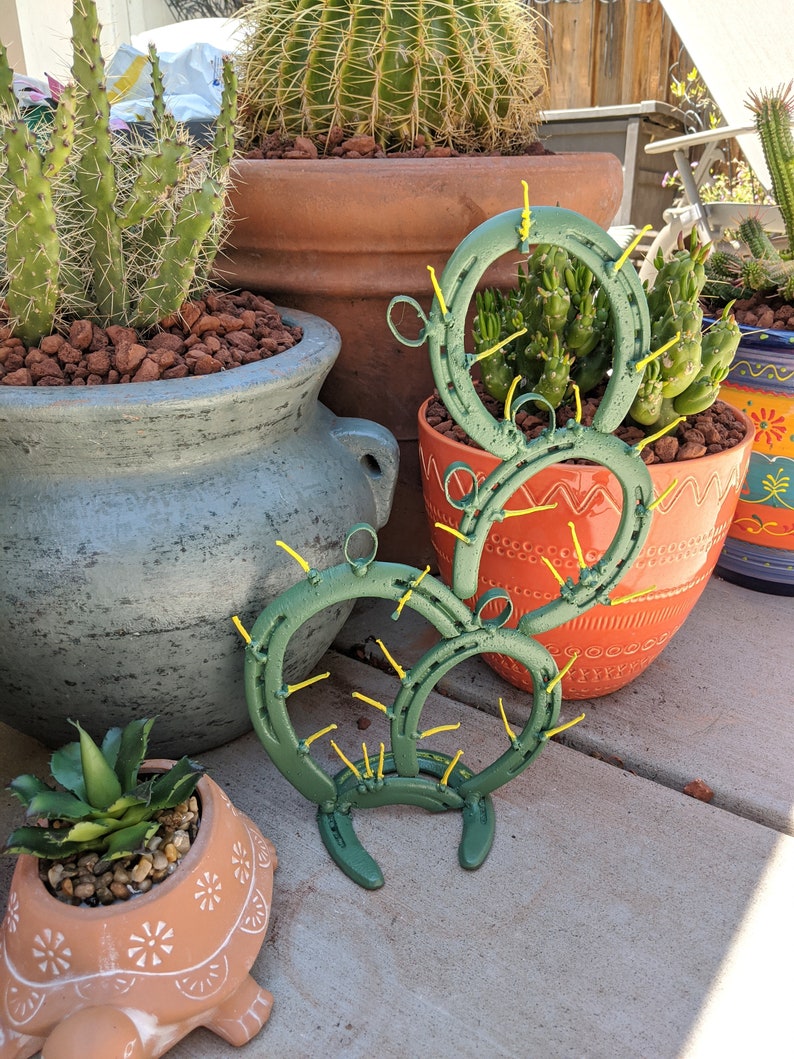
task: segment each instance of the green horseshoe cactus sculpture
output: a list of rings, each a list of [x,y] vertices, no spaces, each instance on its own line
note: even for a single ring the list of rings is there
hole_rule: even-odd
[[[457,537],[451,589],[413,566],[376,561],[377,537],[370,526],[355,526],[346,539],[344,564],[319,573],[297,554],[307,576],[262,611],[249,635],[237,624],[246,640],[246,694],[254,729],[276,766],[307,799],[317,804],[320,834],[330,855],[349,877],[370,890],[384,884],[380,869],[355,836],[351,810],[398,804],[416,805],[431,811],[461,809],[463,826],[458,858],[463,868],[478,868],[491,848],[494,831],[493,791],[521,773],[551,736],[574,722],[558,726],[561,674],[551,655],[534,637],[596,604],[618,604],[608,593],[625,574],[647,535],[654,502],[650,477],[636,446],[630,447],[611,434],[626,413],[639,387],[650,331],[646,300],[638,277],[610,236],[582,216],[556,207],[530,209],[524,208],[505,212],[477,227],[452,254],[439,283],[430,269],[435,295],[429,318],[412,298],[396,296],[389,309],[391,330],[404,344],[428,344],[436,385],[452,416],[478,443],[503,461],[482,483],[464,463],[453,464],[445,474],[447,494],[453,474],[471,481],[469,494],[452,502],[461,513],[458,527],[447,527]],[[467,309],[485,269],[505,252],[529,253],[530,241],[558,244],[592,270],[609,296],[615,337],[613,372],[592,428],[575,420],[556,430],[553,413],[542,436],[528,442],[513,420],[520,405],[542,397],[529,393],[506,405],[505,419],[497,421],[484,409],[470,376],[475,357],[463,351]],[[398,620],[404,607],[415,611],[437,629],[442,639],[405,672],[387,653],[401,684],[392,704],[384,708],[390,727],[390,748],[352,762],[335,746],[345,766],[333,776],[312,756],[311,744],[334,728],[333,724],[307,738],[298,738],[289,716],[289,696],[321,677],[290,686],[284,679],[284,658],[292,635],[315,614],[333,604],[368,597],[390,600],[396,606],[391,618]],[[621,483],[623,502],[620,524],[606,553],[591,567],[581,558],[579,580],[561,580],[559,598],[523,617],[515,629],[506,628],[513,606],[506,591],[492,588],[470,608],[464,601],[476,592],[478,564],[491,525],[507,516],[506,505],[516,489],[541,469],[569,459],[585,459],[605,465]],[[519,660],[533,675],[532,710],[521,732],[513,733],[503,713],[508,747],[491,764],[475,774],[460,763],[460,757],[418,749],[423,706],[439,679],[459,662],[485,652],[498,652]],[[392,308],[407,303],[418,313],[423,325],[418,340],[404,340],[391,321]],[[359,533],[370,534],[372,547],[366,558],[352,558],[351,539]],[[533,512],[508,512],[530,518]]]

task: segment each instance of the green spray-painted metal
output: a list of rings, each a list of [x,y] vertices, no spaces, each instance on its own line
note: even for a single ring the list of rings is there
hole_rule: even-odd
[[[597,603],[610,604],[609,591],[625,574],[648,533],[653,501],[651,479],[638,451],[610,434],[625,416],[639,388],[650,332],[646,298],[633,267],[620,267],[620,249],[606,233],[579,215],[557,208],[540,208],[528,213],[519,209],[502,214],[478,227],[458,246],[442,275],[428,319],[413,299],[397,296],[390,305],[411,304],[424,322],[420,337],[405,344],[428,343],[436,384],[451,415],[475,440],[504,461],[481,483],[466,463],[454,463],[445,474],[447,496],[452,476],[470,480],[469,493],[451,502],[460,512],[451,588],[414,566],[376,562],[377,538],[372,527],[359,523],[346,538],[344,563],[321,572],[307,566],[306,579],[277,598],[256,620],[246,651],[246,694],[254,729],[277,767],[304,796],[318,805],[318,823],[323,842],[336,863],[360,885],[373,889],[383,884],[383,873],[355,836],[351,810],[406,803],[432,811],[461,810],[463,827],[458,860],[464,868],[478,868],[491,848],[494,831],[493,791],[524,771],[554,731],[561,705],[560,676],[555,660],[532,635],[557,626]],[[483,273],[496,258],[513,250],[523,254],[537,241],[560,245],[591,268],[609,296],[615,339],[613,371],[592,428],[575,421],[557,430],[552,412],[548,429],[529,442],[514,422],[515,411],[528,400],[543,401],[538,394],[525,394],[501,422],[484,409],[470,376],[474,358],[464,350],[466,312]],[[407,672],[396,666],[400,689],[385,710],[390,727],[390,748],[353,762],[345,757],[345,767],[332,776],[312,754],[311,745],[331,729],[300,739],[290,719],[290,702],[311,681],[291,686],[284,680],[284,662],[290,641],[302,625],[328,606],[365,597],[391,600],[395,622],[405,608],[420,614],[442,637]],[[476,593],[479,562],[492,524],[506,517],[506,505],[516,490],[541,469],[572,459],[594,461],[608,468],[622,484],[623,509],[614,540],[598,562],[588,567],[583,560],[578,581],[566,579],[556,600],[524,616],[515,630],[507,627],[514,607],[507,591],[496,587],[478,598],[471,608],[465,601]],[[505,750],[490,764],[475,774],[453,757],[416,745],[423,736],[421,718],[429,694],[457,663],[485,652],[508,655],[527,668],[533,676],[532,709],[524,728],[516,735],[505,721]],[[363,533],[371,536],[372,546],[365,558],[354,558],[353,540]]]

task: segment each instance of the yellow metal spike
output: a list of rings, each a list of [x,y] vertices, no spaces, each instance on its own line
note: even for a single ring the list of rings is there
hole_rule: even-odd
[[[376,779],[380,781],[384,779],[384,769],[385,747],[384,743],[380,742],[378,767]]]
[[[545,732],[541,733],[544,738],[549,739],[565,730],[566,730],[579,723],[586,717],[584,712],[575,718],[565,723]]]
[[[581,423],[582,415],[582,407],[580,389],[578,385],[573,381],[572,386],[575,399],[575,420],[577,423]]]
[[[309,747],[313,742],[325,735],[329,732],[337,729],[338,728],[337,724],[333,723],[314,733],[310,736],[302,740],[302,742],[305,747]]]
[[[404,669],[398,664],[380,639],[376,639],[376,642],[381,649],[386,658],[401,680],[405,680],[406,673]]]
[[[550,560],[545,556],[541,556],[541,559],[544,563],[549,569],[552,573],[560,586],[564,586],[565,581],[562,577],[554,567]]]
[[[463,750],[460,749],[451,761],[444,773],[440,781],[440,786],[447,786],[449,778],[452,772],[460,759],[463,755]]]
[[[518,231],[519,240],[523,243],[528,240],[531,222],[531,213],[529,203],[529,197],[528,184],[526,180],[522,180],[523,194],[523,206],[520,225]]]
[[[457,722],[457,723],[445,725],[437,726],[419,733],[418,739],[422,739],[441,732],[457,730],[461,727],[461,722]]]
[[[579,540],[573,522],[569,521],[568,526],[572,537],[573,543],[580,569],[582,570],[586,569],[586,565]]]
[[[547,684],[545,689],[547,693],[550,693],[553,689],[563,678],[570,670],[578,658],[578,653],[575,653],[566,664],[548,684]]]
[[[504,420],[506,421],[510,419],[513,399],[515,391],[521,380],[521,376],[519,375],[514,377],[509,388],[504,405]],[[526,331],[526,327],[523,332],[519,333],[523,333]]]
[[[361,772],[356,767],[344,754],[334,740],[330,740],[330,744],[331,746],[343,762],[358,779],[363,779]]]
[[[363,741],[362,746],[363,757],[365,764],[365,776],[368,778],[372,778],[374,774],[371,767],[366,745]]]
[[[558,504],[556,503],[545,505],[541,505],[519,510],[503,510],[502,514],[505,519],[518,516],[531,514],[549,510],[555,510]]]
[[[648,510],[652,511],[666,499],[674,490],[678,484],[678,478],[675,478],[663,492],[648,505]]]
[[[474,357],[471,363],[477,363],[485,359],[497,352],[516,338],[521,336],[527,332],[527,328],[525,327],[520,330],[512,334]]]
[[[237,615],[233,615],[231,619],[239,633],[246,643],[246,644],[251,643],[251,636],[244,627]]]
[[[644,596],[656,590],[656,586],[654,585],[647,588],[616,599],[610,600],[610,605],[615,606],[626,603],[633,600]]]
[[[441,310],[442,316],[446,317],[448,313],[447,307],[439,284],[436,277],[435,270],[432,266],[428,265],[427,268],[430,274],[431,282]]]
[[[679,341],[682,333],[678,331],[675,336],[656,350],[635,363],[635,370],[641,371],[652,361],[656,359]]]
[[[680,423],[685,421],[686,416],[680,416],[669,424],[654,434],[641,440],[634,445],[633,449],[638,453],[658,439],[676,428]]]
[[[369,697],[361,693],[354,691],[352,693],[352,697],[360,700],[376,708],[386,714],[389,712],[386,706],[380,702]]]
[[[275,544],[287,552],[301,567],[307,574],[312,569],[305,559],[284,542],[280,540],[276,540]]]
[[[434,523],[435,527],[451,534],[467,544],[471,543],[471,539],[463,534],[463,533],[456,529],[439,522]]]
[[[312,685],[329,677],[331,672],[327,672],[315,676],[293,685],[287,685],[287,694],[290,695],[300,690]]]
[[[652,225],[648,224],[642,228],[625,250],[619,259],[615,263],[613,267],[615,272],[619,271],[625,264],[631,254],[640,242],[646,233],[652,229]]]
[[[395,614],[399,616],[402,610],[409,599],[414,589],[420,584],[423,579],[430,571],[431,567],[428,565],[418,577],[410,583],[411,586],[401,598],[398,602]]]
[[[504,708],[501,696],[498,701],[501,718],[508,737],[512,743],[516,741],[516,736],[514,732],[511,728],[508,722]]]

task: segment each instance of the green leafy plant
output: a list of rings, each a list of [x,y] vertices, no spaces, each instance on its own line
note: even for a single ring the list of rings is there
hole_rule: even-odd
[[[739,252],[723,251],[715,252],[707,263],[708,284],[703,294],[721,301],[749,296],[755,291],[781,296],[785,302],[794,302],[794,137],[792,133],[792,117],[794,113],[794,81],[771,91],[750,94],[747,106],[752,111],[771,178],[773,197],[782,215],[785,228],[785,245],[781,247],[772,240],[757,217],[748,217],[736,227],[743,246]]]
[[[76,315],[87,316],[103,326],[117,324],[144,329],[155,325],[203,287],[223,234],[225,193],[234,142],[236,114],[236,73],[226,60],[221,110],[212,147],[199,150],[165,109],[162,78],[155,49],[149,49],[154,100],[151,136],[113,130],[94,0],[74,0],[72,18],[73,82],[62,91],[51,120],[29,126],[12,90],[12,76],[5,47],[0,44],[0,287],[15,334],[30,345]]]
[[[546,244],[537,246],[524,266],[519,268],[518,286],[506,292],[490,289],[477,293],[473,337],[484,387],[495,399],[504,402],[514,379],[519,378],[516,394],[537,394],[555,409],[574,396],[574,386],[582,398],[603,384],[612,365],[612,327],[605,294],[586,265],[573,261],[564,249]],[[666,262],[660,253],[654,283],[646,292],[651,323],[651,351],[660,351],[643,369],[642,383],[629,412],[635,423],[648,428],[663,428],[680,416],[702,412],[715,401],[741,336],[728,306],[719,320],[704,332],[699,298],[705,281],[704,263],[710,247],[700,245],[694,230],[686,248],[683,243]]]
[[[252,0],[240,12],[247,32],[240,50],[241,121],[247,143],[258,143],[270,133],[326,139],[335,126],[347,135],[369,134],[386,150],[410,149],[419,135],[434,145],[466,151],[519,150],[537,139],[536,130],[547,89],[545,58],[536,28],[537,16],[520,0],[335,0]]]
[[[63,789],[57,789],[32,775],[20,775],[8,787],[26,808],[26,815],[42,822],[14,830],[7,841],[4,853],[26,853],[49,859],[57,859],[91,851],[100,853],[103,859],[111,860],[130,855],[157,832],[159,825],[155,815],[158,811],[173,808],[191,796],[204,770],[186,757],[181,758],[169,771],[140,779],[139,773],[146,754],[153,718],[132,721],[124,729],[110,728],[99,747],[78,722],[73,722],[79,733],[79,739],[54,752],[50,762],[51,776]]]

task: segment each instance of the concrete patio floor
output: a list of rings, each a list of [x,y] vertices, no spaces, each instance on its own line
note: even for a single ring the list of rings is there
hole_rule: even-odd
[[[496,834],[492,852],[478,872],[458,867],[459,815],[394,807],[355,814],[356,832],[385,872],[385,887],[372,893],[358,888],[335,867],[322,846],[310,806],[275,769],[253,734],[199,756],[212,775],[275,843],[280,858],[268,937],[252,973],[276,998],[270,1022],[248,1046],[236,1050],[204,1030],[196,1031],[168,1053],[175,1059],[377,1057],[441,1056],[524,1059],[782,1059],[794,1055],[790,994],[794,980],[794,666],[791,658],[793,599],[752,592],[714,578],[684,628],[650,669],[625,690],[594,702],[563,703],[562,720],[586,710],[586,720],[551,743],[519,777],[495,793]],[[339,745],[358,745],[362,704],[350,698],[351,689],[386,700],[395,678],[357,659],[351,648],[387,631],[389,648],[404,666],[427,647],[428,631],[414,615],[390,623],[386,604],[359,606],[317,671],[330,669],[333,676],[305,697],[307,731],[337,721]],[[476,660],[458,665],[428,703],[423,718],[466,726],[466,764],[477,769],[502,752],[505,732],[494,712],[500,695],[514,725],[525,717],[525,698]],[[0,725],[0,784],[23,770],[46,774],[47,749]],[[716,793],[710,805],[682,794],[684,784],[701,777]],[[18,804],[2,792],[0,828],[4,836],[19,819]],[[4,905],[13,861],[0,860],[0,905]],[[459,736],[440,736],[439,748],[454,752]],[[368,734],[377,746],[378,718]]]

